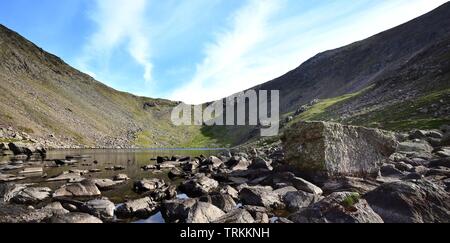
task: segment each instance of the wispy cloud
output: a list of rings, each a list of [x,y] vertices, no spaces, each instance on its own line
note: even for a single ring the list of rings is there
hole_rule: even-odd
[[[429,11],[447,1],[443,0],[406,0],[374,1],[370,0],[358,1],[343,6],[342,2],[334,1],[310,10],[288,16],[281,14],[285,10],[289,9],[289,1],[281,0],[248,0],[247,4],[236,12],[231,18],[228,27],[216,34],[213,42],[206,44],[204,49],[205,55],[202,61],[198,63],[194,77],[188,82],[171,93],[168,98],[194,104],[215,100],[252,87],[263,82],[268,81],[291,70],[307,59],[318,53],[329,49],[336,48],[367,37],[405,22]],[[372,4],[370,8],[364,7],[364,4]]]
[[[150,41],[148,37],[148,30],[145,24],[145,12],[148,4],[148,0],[95,0],[97,7],[89,12],[90,19],[95,22],[97,30],[89,38],[84,48],[82,56],[78,60],[78,65],[82,70],[93,74],[92,67],[93,63],[101,66],[107,67],[111,57],[114,51],[124,45],[126,45],[126,49],[135,62],[143,67],[143,79],[149,83],[152,79],[152,69]]]

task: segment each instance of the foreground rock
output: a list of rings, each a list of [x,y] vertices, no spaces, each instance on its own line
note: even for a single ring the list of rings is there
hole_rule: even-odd
[[[114,216],[115,207],[114,203],[113,203],[106,198],[102,198],[104,199],[97,199],[89,201],[85,203],[80,207],[83,212],[89,213],[89,214],[105,220],[112,219]]]
[[[247,211],[248,210],[238,208],[231,211],[225,215],[214,221],[214,223],[226,224],[227,223],[237,223],[241,224],[250,223],[255,223],[255,221],[251,214]]]
[[[72,224],[92,224],[103,223],[100,219],[89,214],[83,213],[67,213],[69,214],[55,215],[49,219],[49,223],[59,224],[63,223]]]
[[[129,201],[117,207],[116,212],[117,216],[121,218],[128,218],[135,217],[142,218],[144,219],[150,217],[157,210],[158,204],[155,202],[149,197],[145,197],[145,198]]]
[[[219,184],[216,180],[209,178],[203,174],[197,174],[195,177],[181,184],[179,188],[182,192],[186,194],[190,197],[197,197],[208,194],[210,192],[218,188]]]
[[[163,203],[162,212],[163,217],[165,218],[167,222],[176,223],[209,223],[213,222],[226,214],[221,210],[215,206],[209,203],[201,202],[195,199],[175,199],[177,200],[166,201]]]
[[[364,197],[373,209],[376,212],[381,216],[386,223],[450,223],[450,196],[444,189],[426,180],[412,180],[410,181],[401,181],[383,184],[378,188],[371,192],[367,193]]]
[[[264,187],[262,186],[254,186],[252,187],[246,187],[241,190],[239,194],[239,198],[244,205],[260,206],[268,208],[272,208],[276,209],[285,207],[281,201],[278,194],[274,192],[272,188],[268,186]]]
[[[298,212],[290,216],[289,219],[295,223],[383,223],[382,218],[376,213],[371,208],[364,199],[360,199],[360,195],[358,193],[346,192],[337,192],[314,204],[307,208],[302,209]]]
[[[305,172],[318,173],[328,176],[363,176],[368,175],[376,177],[379,170],[379,164],[383,163],[391,154],[395,152],[398,144],[393,133],[376,129],[370,129],[362,127],[340,125],[336,123],[320,122],[301,122],[294,125],[284,134],[283,145],[286,155],[286,160],[289,164],[298,169]]]
[[[87,197],[100,196],[101,194],[100,190],[97,187],[93,181],[89,180],[84,180],[83,182],[65,185],[56,190],[53,195],[54,198],[73,197]]]
[[[44,187],[31,187],[29,188],[23,188],[25,189],[19,191],[11,200],[13,202],[19,204],[25,204],[30,205],[39,203],[51,197],[51,192],[52,192],[50,188]]]

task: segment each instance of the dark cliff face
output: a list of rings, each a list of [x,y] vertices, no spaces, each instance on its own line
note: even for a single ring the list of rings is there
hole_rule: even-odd
[[[310,59],[294,70],[276,79],[255,87],[259,89],[280,89],[282,112],[294,111],[298,106],[317,98],[321,99],[334,97],[349,93],[353,93],[378,82],[393,71],[401,68],[419,53],[450,38],[450,2],[446,4],[427,14],[402,25],[369,38],[338,49],[328,51],[321,53]]]

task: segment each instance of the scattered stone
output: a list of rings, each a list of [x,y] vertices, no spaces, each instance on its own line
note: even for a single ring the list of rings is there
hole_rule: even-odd
[[[238,208],[231,211],[225,215],[217,219],[212,223],[216,223],[225,224],[231,223],[246,224],[255,223],[255,221],[251,214],[247,211],[248,210]]]
[[[448,193],[442,188],[426,180],[414,180],[412,181],[402,181],[384,184],[378,188],[371,192],[367,193],[364,197],[373,209],[376,212],[381,216],[386,223],[449,223],[450,219],[450,198]]]
[[[154,178],[152,179],[146,179],[139,181],[135,182],[133,187],[135,191],[140,192],[153,192],[157,190],[161,189],[166,186],[166,184],[163,179]]]
[[[265,160],[260,157],[254,158],[251,164],[248,168],[249,169],[264,169],[273,170],[273,167],[271,166],[272,162],[271,160]]]
[[[168,177],[172,180],[179,178],[184,178],[188,175],[187,174],[178,168],[174,168],[170,170],[168,174]]]
[[[115,181],[108,179],[92,179],[91,181],[95,184],[100,191],[108,191],[113,189],[118,185],[122,184],[124,182],[122,181]]]
[[[219,188],[220,193],[230,195],[233,199],[237,200],[239,197],[239,192],[235,189],[232,187],[228,185],[226,185]]]
[[[186,194],[190,197],[197,197],[208,194],[210,192],[216,189],[219,185],[219,184],[216,180],[209,178],[203,174],[197,174],[195,177],[182,183],[179,188],[181,192],[182,192]]]
[[[199,201],[206,202],[212,204],[225,212],[230,212],[237,208],[235,207],[237,206],[234,200],[231,196],[227,194],[215,193],[211,193],[210,195],[204,196],[199,199]]]
[[[72,182],[82,180],[84,179],[81,175],[80,173],[75,173],[63,172],[63,173],[55,177],[47,179],[48,182],[59,181],[65,181]]]
[[[283,203],[280,200],[279,196],[275,193],[271,187],[255,186],[251,187],[249,186],[242,189],[239,194],[239,198],[244,205],[263,206],[263,207],[270,208],[278,209],[283,207]]]
[[[145,197],[145,198],[129,201],[117,207],[116,212],[117,216],[123,218],[132,218],[130,217],[146,218],[150,217],[156,210],[158,205],[149,197]]]
[[[292,192],[287,192],[282,198],[283,201],[286,206],[287,210],[291,212],[296,212],[303,208],[309,207],[312,204],[318,202],[321,198],[320,196],[313,194],[301,191],[290,191]]]
[[[131,179],[125,174],[119,174],[115,176],[114,176],[113,180],[116,181],[126,181]]]
[[[48,210],[52,212],[54,214],[65,214],[70,213],[70,211],[65,209],[60,202],[54,202],[49,204],[42,209],[47,210]]]
[[[114,217],[115,205],[110,201],[106,198],[102,198],[104,199],[97,199],[89,201],[85,203],[80,207],[83,212],[88,213],[98,218],[103,219],[110,219]]]
[[[230,169],[234,171],[243,170],[247,170],[248,168],[251,164],[250,160],[249,162],[245,157],[235,156],[233,156],[226,164]]]
[[[209,203],[201,202],[196,202],[189,210],[187,220],[186,218],[186,223],[212,223],[219,219],[221,217],[225,215],[225,213],[221,210],[215,206]]]
[[[53,195],[54,198],[67,197],[87,197],[100,196],[101,194],[100,190],[99,190],[94,182],[90,180],[84,180],[83,182],[77,183],[72,184],[64,185],[55,191]]]
[[[289,217],[289,219],[295,223],[383,223],[382,218],[376,213],[371,208],[364,199],[360,199],[360,195],[358,193],[348,192],[337,192],[314,204],[307,208],[304,208]]]
[[[102,223],[102,221],[98,218],[88,214],[84,213],[70,213],[66,214],[62,214],[54,215],[54,216],[50,218],[49,222],[51,223],[55,223],[59,224],[63,223],[72,224],[87,224],[98,223]]]
[[[266,208],[257,206],[246,205],[242,207],[249,212],[251,214],[255,221],[255,223],[259,223],[264,224],[271,222],[270,221],[269,217],[267,213],[268,213]]]
[[[200,164],[203,166],[207,166],[211,165],[214,169],[216,169],[222,166],[223,163],[224,165],[224,162],[220,159],[214,156],[213,156],[209,157],[209,158]]]
[[[25,204],[30,205],[39,203],[51,197],[51,189],[46,187],[29,187],[19,191],[15,196],[11,198],[11,202],[13,202],[17,204]]]

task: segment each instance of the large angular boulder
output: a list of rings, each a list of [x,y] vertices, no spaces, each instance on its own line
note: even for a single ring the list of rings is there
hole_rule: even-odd
[[[368,193],[364,197],[373,209],[376,212],[381,216],[386,223],[450,223],[450,196],[443,188],[427,180],[411,180],[409,181],[400,181],[391,183],[387,183]]]
[[[290,165],[303,172],[318,173],[331,177],[336,176],[377,176],[380,164],[387,160],[396,150],[398,143],[394,134],[386,131],[355,126],[350,126],[326,122],[301,122],[293,125],[284,135],[282,140],[286,155],[286,160]]]

